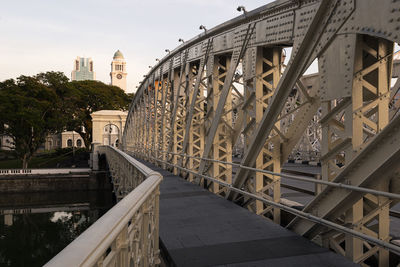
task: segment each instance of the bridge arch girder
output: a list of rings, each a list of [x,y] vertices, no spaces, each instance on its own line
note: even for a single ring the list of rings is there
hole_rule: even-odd
[[[356,160],[385,127],[393,122],[389,116],[393,55],[393,42],[400,42],[400,1],[381,0],[378,8],[373,0],[300,1],[277,1],[254,10],[211,29],[180,45],[153,67],[141,84],[130,107],[123,138],[125,149],[133,151],[136,156],[158,163],[166,168],[173,163],[171,170],[201,184],[212,191],[235,201],[239,201],[254,211],[279,223],[280,219],[279,209],[266,206],[261,202],[243,197],[216,182],[209,182],[182,169],[183,168],[214,177],[218,181],[241,188],[277,202],[281,201],[280,178],[274,175],[254,174],[243,167],[233,172],[231,165],[234,150],[241,144],[243,152],[241,165],[280,173],[281,165],[298,146],[301,140],[312,142],[302,134],[307,130],[320,143],[312,148],[318,147],[323,169],[322,180],[333,181],[339,174],[352,166],[349,162]],[[376,254],[382,267],[388,262],[388,253],[381,249],[366,246],[352,237],[345,237],[344,242],[324,243],[360,263]],[[387,203],[378,216],[383,219],[376,234],[384,239],[390,239],[388,218],[390,201],[365,199],[365,196],[360,196],[347,204],[345,213],[329,219],[335,220],[343,215],[347,218],[343,223],[360,222],[360,209],[367,207],[356,202],[369,201],[369,207]],[[304,72],[318,58],[319,74],[318,78],[305,80]],[[376,177],[369,187],[389,191],[387,184],[382,177]],[[291,56],[287,66],[283,66],[281,53],[283,47],[292,47]],[[298,218],[291,225],[302,225],[303,221]],[[329,188],[321,188],[327,193]],[[179,155],[186,154],[193,157]]]

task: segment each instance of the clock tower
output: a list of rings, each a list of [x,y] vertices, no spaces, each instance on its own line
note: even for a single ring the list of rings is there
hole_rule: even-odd
[[[110,74],[111,78],[111,85],[117,86],[119,87],[126,92],[127,83],[126,78],[127,74],[126,69],[126,62],[122,54],[119,50],[114,53],[113,60],[111,64],[111,70]]]

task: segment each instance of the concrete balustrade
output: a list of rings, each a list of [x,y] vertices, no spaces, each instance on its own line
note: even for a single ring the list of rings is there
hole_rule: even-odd
[[[159,173],[152,170],[123,152],[112,147],[106,146],[100,146],[97,150],[100,155],[105,155],[114,184],[114,190],[117,195],[118,203],[62,251],[44,266],[154,266],[160,264],[159,255],[159,187],[162,177]]]

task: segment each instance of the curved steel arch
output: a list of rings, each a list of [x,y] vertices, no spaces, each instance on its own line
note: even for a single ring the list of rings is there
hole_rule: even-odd
[[[257,194],[275,202],[281,202],[280,177],[263,173],[250,173],[248,169],[240,168],[233,177],[232,166],[223,162],[232,162],[232,151],[241,141],[243,146],[241,165],[277,172],[293,151],[312,121],[322,135],[321,147],[322,179],[329,181],[337,180],[390,192],[399,192],[397,165],[393,159],[400,150],[400,144],[392,145],[390,151],[381,151],[378,156],[364,154],[378,142],[383,148],[396,132],[398,120],[389,118],[391,100],[394,94],[391,85],[393,62],[393,44],[400,41],[400,1],[384,0],[377,6],[375,0],[309,0],[287,1],[282,0],[266,5],[237,17],[201,34],[177,47],[148,72],[131,103],[123,137],[124,148],[149,161],[167,161],[178,167],[183,167]],[[319,216],[345,224],[350,224],[352,228],[389,241],[389,209],[395,202],[387,198],[350,192],[345,197],[340,190],[326,187],[319,196],[305,208],[310,211],[317,210]],[[312,237],[319,235],[323,240],[323,244],[359,263],[365,263],[375,255],[381,267],[387,265],[389,258],[388,251],[349,236],[325,230],[297,217],[289,226],[298,233]],[[192,181],[198,182],[215,193],[239,202],[255,212],[280,223],[280,210],[237,194],[214,182],[207,182],[173,166],[172,171]],[[314,59],[318,59],[319,74],[316,78],[302,77]],[[283,47],[292,47],[291,58],[286,67],[282,60]],[[366,162],[383,172],[365,173]],[[195,157],[183,157],[178,154],[187,154]],[[203,158],[217,159],[211,163]]]

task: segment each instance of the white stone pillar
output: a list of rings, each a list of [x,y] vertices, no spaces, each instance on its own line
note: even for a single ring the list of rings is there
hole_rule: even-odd
[[[91,167],[93,171],[99,170],[99,163],[98,146],[102,145],[100,144],[102,143],[92,143],[91,163],[90,166]]]

